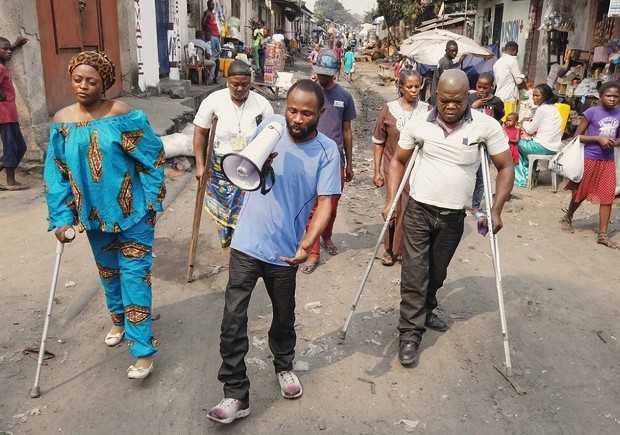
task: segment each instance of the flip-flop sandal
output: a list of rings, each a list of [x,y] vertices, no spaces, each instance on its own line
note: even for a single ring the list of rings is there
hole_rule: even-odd
[[[307,263],[301,267],[301,272],[305,274],[311,274],[318,268],[319,264],[319,262],[309,262]]]
[[[572,224],[572,219],[567,217],[566,214],[560,221],[561,228],[562,230],[570,233],[574,233],[576,231],[575,230]]]
[[[597,238],[597,243],[610,248],[613,249],[620,249],[620,246],[611,240],[610,240],[606,234],[599,234]]]
[[[323,242],[323,246],[326,250],[330,256],[334,256],[338,254],[338,250],[334,243],[330,241],[331,242]]]
[[[381,262],[383,266],[389,267],[393,266],[396,262],[396,260],[393,255],[392,255],[388,253],[384,253]]]
[[[29,189],[29,186],[24,185],[20,184],[16,184],[18,185],[0,185],[0,190],[13,191],[20,191]]]

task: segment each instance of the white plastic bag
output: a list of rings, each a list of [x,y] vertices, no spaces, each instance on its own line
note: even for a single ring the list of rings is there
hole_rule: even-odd
[[[549,169],[561,176],[569,179],[575,182],[580,182],[582,178],[584,169],[584,148],[578,137],[575,137],[550,160]]]
[[[163,136],[161,138],[164,147],[164,151],[167,159],[180,156],[194,156],[192,138],[192,136],[188,134],[178,133],[174,133],[169,135]]]

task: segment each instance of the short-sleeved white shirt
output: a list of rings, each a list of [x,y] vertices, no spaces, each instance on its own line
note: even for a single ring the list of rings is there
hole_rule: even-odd
[[[524,77],[519,68],[517,57],[504,53],[496,62],[493,67],[493,72],[495,77],[496,87],[495,95],[503,101],[517,101],[519,97],[518,85],[523,81]]]
[[[218,119],[214,147],[214,152],[218,155],[224,155],[231,152],[238,152],[238,137],[242,136],[246,145],[253,136],[259,124],[274,112],[269,100],[251,90],[245,103],[240,106],[235,105],[231,99],[229,89],[226,88],[212,93],[203,100],[194,119],[194,125],[206,129],[210,129],[214,114]]]
[[[399,144],[401,148],[409,150],[414,148],[414,139],[422,139],[424,143],[419,153],[410,178],[410,194],[413,199],[419,202],[443,208],[458,210],[470,205],[475,184],[476,174],[480,164],[480,155],[478,142],[482,140],[487,143],[487,150],[490,155],[497,155],[509,149],[508,140],[501,126],[495,119],[481,112],[470,110],[465,114],[461,125],[447,134],[437,122],[437,114],[435,110],[427,114],[418,114],[409,121],[401,133]]]

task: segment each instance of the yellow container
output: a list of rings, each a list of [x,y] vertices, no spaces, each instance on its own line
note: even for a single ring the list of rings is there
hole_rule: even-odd
[[[562,127],[561,125],[562,132],[564,132],[570,115],[570,109],[571,111],[570,105],[563,103],[556,103],[555,106],[558,110],[562,119]]]
[[[219,69],[223,76],[224,77],[228,77],[228,71],[230,66],[234,60],[235,59],[227,58],[220,58],[219,61]]]
[[[507,116],[512,113],[514,112],[518,113],[518,102],[516,101],[504,101],[504,117],[501,119],[502,123],[505,122]]]

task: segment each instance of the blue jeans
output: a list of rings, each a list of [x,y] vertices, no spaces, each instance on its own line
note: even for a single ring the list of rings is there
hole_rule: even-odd
[[[212,58],[213,59],[218,59],[220,56],[221,50],[221,46],[220,37],[218,36],[212,36],[210,42],[211,42]]]
[[[157,352],[152,333],[151,308],[152,304],[151,283],[152,249],[154,239],[155,213],[150,211],[144,218],[132,227],[119,233],[110,233],[98,231],[86,231],[105,292],[106,303],[114,325],[124,326],[126,338],[130,341],[129,351],[133,357],[142,358],[150,356]]]
[[[482,170],[479,166],[476,176],[476,181],[472,199],[472,208],[476,209],[480,209],[482,199],[484,192],[484,188]]]
[[[14,122],[12,123],[0,123],[0,135],[3,145],[3,149],[2,166],[9,168],[15,168],[18,166],[26,151],[27,147],[18,122]]]

